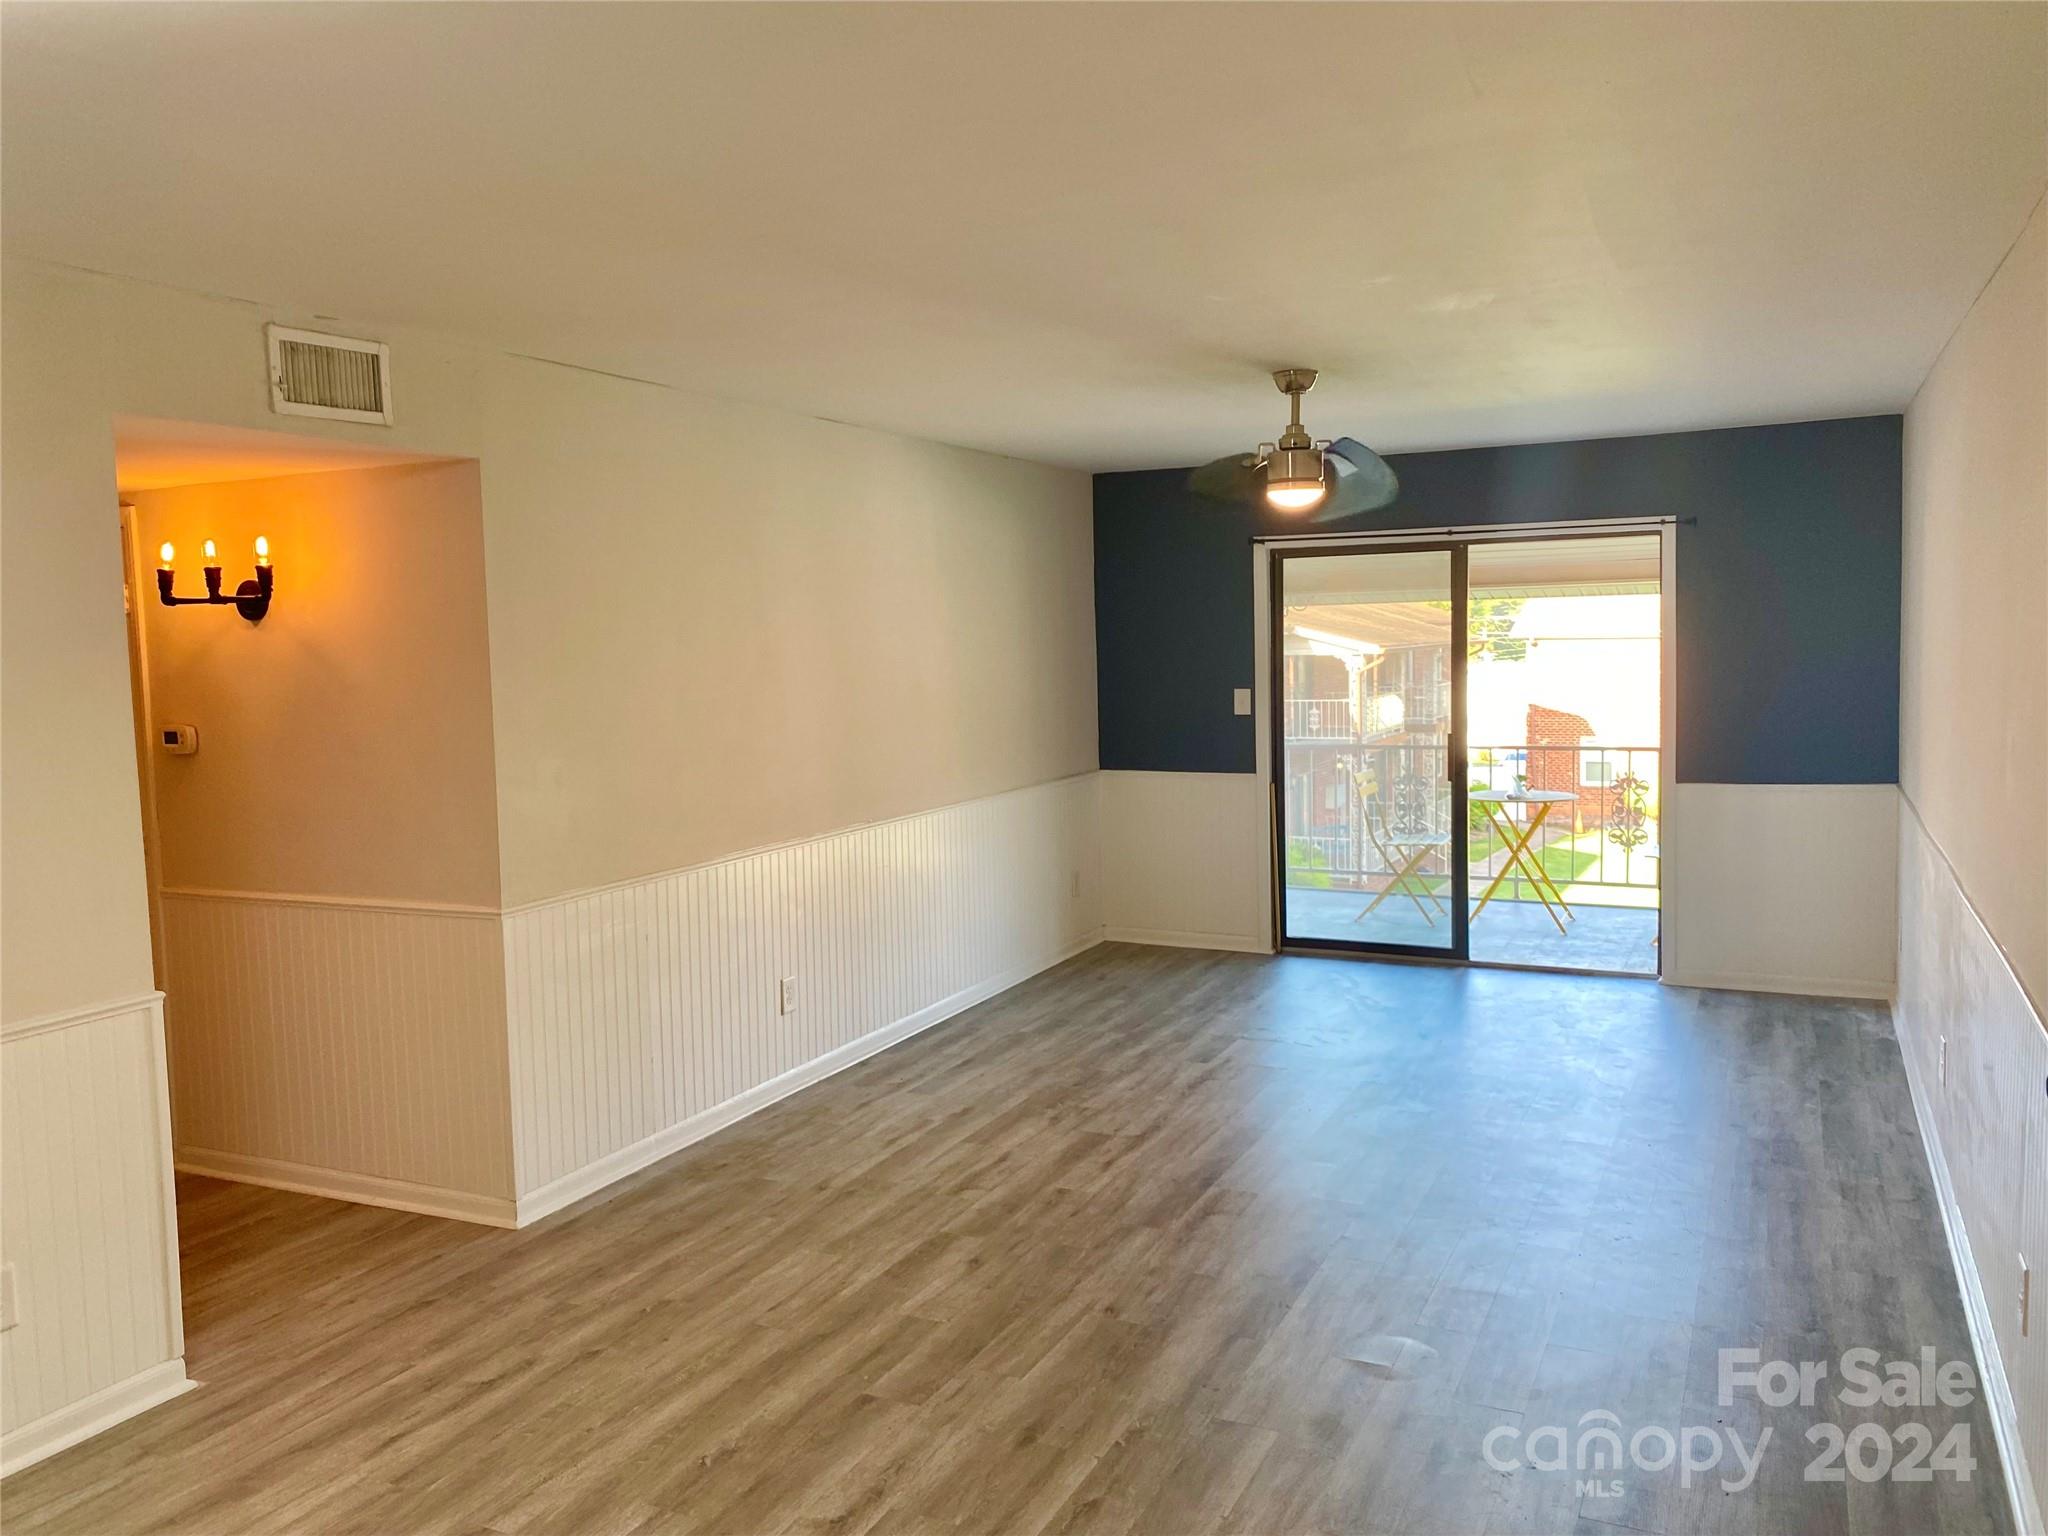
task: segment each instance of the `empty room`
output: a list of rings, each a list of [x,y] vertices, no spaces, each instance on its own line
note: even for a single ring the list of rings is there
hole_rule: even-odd
[[[10,1533],[1009,1536],[2048,1534],[2048,3],[505,3],[0,0],[0,1519]]]

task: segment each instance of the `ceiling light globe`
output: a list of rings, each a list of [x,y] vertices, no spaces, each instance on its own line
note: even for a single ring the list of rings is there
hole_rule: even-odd
[[[1284,444],[1271,454],[1268,462],[1265,494],[1269,505],[1279,511],[1296,512],[1309,510],[1323,502],[1326,492],[1325,471],[1322,454],[1314,447],[1291,447]]]
[[[1277,510],[1289,512],[1307,511],[1324,501],[1325,490],[1320,480],[1269,483],[1265,492],[1268,503]]]

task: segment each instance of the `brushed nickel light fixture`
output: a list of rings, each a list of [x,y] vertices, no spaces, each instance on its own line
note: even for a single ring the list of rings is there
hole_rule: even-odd
[[[1309,435],[1301,423],[1301,398],[1317,383],[1317,369],[1285,368],[1272,373],[1274,383],[1290,400],[1290,422],[1275,442],[1261,443],[1253,453],[1230,455],[1197,468],[1188,478],[1189,489],[1218,499],[1259,503],[1282,513],[1314,513],[1319,520],[1374,510],[1392,502],[1399,490],[1396,476],[1376,452],[1350,437],[1318,441]]]

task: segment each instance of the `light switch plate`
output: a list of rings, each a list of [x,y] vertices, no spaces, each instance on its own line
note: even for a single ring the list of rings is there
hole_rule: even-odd
[[[1252,712],[1252,690],[1248,688],[1235,688],[1233,692],[1233,703],[1234,713],[1239,716],[1249,716]]]

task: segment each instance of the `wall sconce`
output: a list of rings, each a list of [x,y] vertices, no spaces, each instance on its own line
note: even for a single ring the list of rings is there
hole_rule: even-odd
[[[207,593],[205,597],[173,595],[175,547],[167,541],[161,545],[157,581],[160,600],[164,606],[233,604],[244,619],[257,623],[267,614],[273,592],[273,576],[267,538],[260,536],[255,541],[255,578],[241,582],[232,596],[222,594],[222,569],[217,562],[215,542],[208,538],[203,545],[204,566],[203,572]]]

